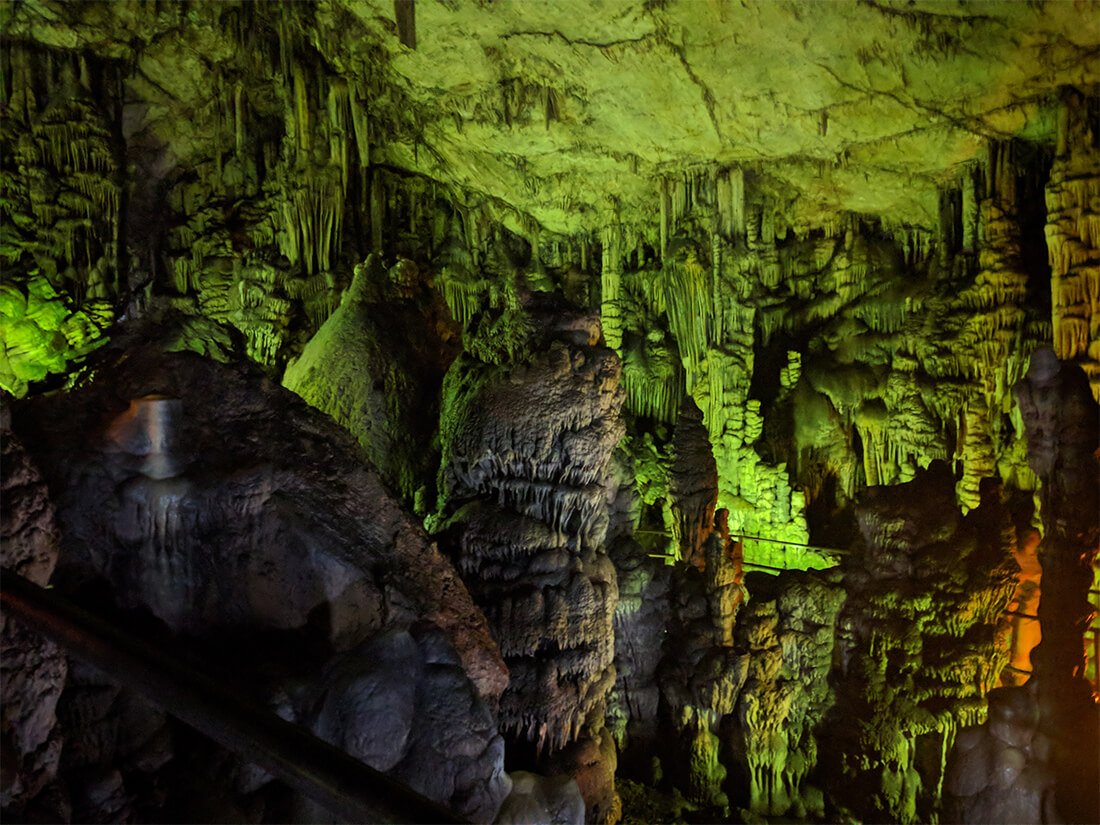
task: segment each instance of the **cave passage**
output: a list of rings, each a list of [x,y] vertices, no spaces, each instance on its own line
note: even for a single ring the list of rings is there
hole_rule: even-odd
[[[0,553],[6,599],[0,621],[0,816],[20,822],[315,822],[449,818],[494,823],[1100,822],[1100,62],[1100,6],[1091,2],[764,2],[265,0],[28,0],[0,5]],[[8,598],[22,585],[150,645],[132,670],[104,669]],[[198,672],[235,697],[211,716],[187,681]],[[195,666],[150,676],[168,657]]]

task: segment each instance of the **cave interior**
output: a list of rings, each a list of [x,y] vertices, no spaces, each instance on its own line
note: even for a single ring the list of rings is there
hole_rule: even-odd
[[[440,821],[519,823],[1100,823],[1100,405],[1100,6],[1095,2],[963,0],[308,0],[11,0],[0,5],[0,557],[2,563],[0,797],[4,821],[38,823]]]

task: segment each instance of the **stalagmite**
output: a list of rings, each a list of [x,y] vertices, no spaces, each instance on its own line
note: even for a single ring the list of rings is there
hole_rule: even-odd
[[[283,714],[445,798],[470,819],[493,822],[508,763],[569,778],[522,777],[505,820],[570,814],[598,821],[922,821],[1085,819],[1087,747],[1061,709],[1082,706],[1096,664],[1081,658],[1086,559],[1093,555],[1094,442],[1065,446],[1091,410],[1061,371],[1080,365],[1100,398],[1100,110],[1093,57],[1100,40],[1081,3],[716,3],[664,0],[582,20],[577,4],[455,3],[189,3],[6,3],[0,64],[0,388],[49,484],[25,483],[22,461],[0,467],[5,495],[57,508],[62,540],[57,590],[154,634],[185,633]],[[312,820],[260,772],[141,707],[127,689],[75,667],[67,682],[3,708],[0,805],[13,821]],[[129,402],[157,392],[180,398],[179,439],[155,450],[155,427],[113,440],[104,432]],[[5,637],[4,680],[38,672],[40,648]]]
[[[433,517],[459,534],[459,565],[490,622],[512,675],[501,705],[501,725],[517,742],[528,741],[544,764],[560,764],[563,771],[592,773],[581,785],[591,817],[603,816],[614,795],[605,758],[586,768],[577,760],[602,737],[607,694],[614,681],[612,623],[618,593],[614,570],[603,547],[608,528],[609,469],[613,450],[622,437],[620,367],[615,353],[598,345],[598,319],[580,315],[569,323],[543,330],[549,341],[544,348],[503,358],[500,364],[488,364],[467,354],[454,363],[445,382],[441,432],[443,459],[439,515]],[[582,341],[569,338],[570,324],[589,330]],[[567,404],[543,401],[570,398]]]

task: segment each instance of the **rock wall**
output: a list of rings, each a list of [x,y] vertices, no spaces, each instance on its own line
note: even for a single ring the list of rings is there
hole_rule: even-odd
[[[6,814],[23,815],[56,779],[63,740],[56,715],[58,701],[65,686],[68,668],[65,656],[53,643],[43,639],[11,616],[0,616],[0,671],[2,675],[3,723],[0,729],[3,763],[0,803]],[[9,398],[0,399],[0,460],[4,464],[0,490],[0,561],[5,573],[19,575],[40,586],[47,586],[57,562],[59,534],[54,511],[43,477],[11,428]],[[48,818],[55,801],[42,798],[38,805]]]
[[[94,383],[68,396],[42,399],[20,413],[16,428],[37,444],[64,532],[57,586],[105,610],[124,609],[138,627],[150,626],[201,649],[210,666],[232,668],[249,692],[467,816],[490,819],[509,791],[494,714],[508,676],[486,624],[455,572],[361,462],[352,441],[333,424],[260,376],[188,355],[162,355],[152,348],[102,366]],[[162,817],[166,800],[141,790],[186,766],[195,749],[164,744],[165,717],[94,671],[81,667],[62,701],[66,771],[82,783],[71,786],[75,818],[96,821],[129,815]],[[215,784],[230,801],[255,792],[266,782],[238,783],[232,771]],[[413,670],[423,673],[405,716],[390,711]],[[379,719],[389,717],[402,733],[383,737]],[[463,741],[456,751],[443,743]]]

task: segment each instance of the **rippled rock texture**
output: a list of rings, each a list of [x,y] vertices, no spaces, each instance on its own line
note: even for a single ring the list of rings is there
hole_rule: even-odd
[[[609,350],[596,345],[600,327],[595,319],[582,317],[533,332],[529,351],[491,364],[472,355],[461,356],[446,376],[440,435],[443,453],[440,487],[445,497],[442,512],[457,544],[458,566],[476,601],[484,611],[512,676],[500,706],[503,729],[551,754],[581,740],[603,737],[606,696],[615,679],[612,619],[618,598],[616,575],[605,548],[611,487],[611,458],[623,434],[619,359]]]
[[[842,562],[847,600],[840,616],[838,703],[830,710],[827,736],[841,757],[825,767],[835,794],[861,818],[885,817],[901,822],[924,821],[938,811],[945,761],[959,727],[977,723],[985,713],[985,699],[1008,655],[1004,611],[1016,588],[1015,528],[995,484],[983,487],[987,494],[980,507],[964,517],[955,502],[953,475],[945,463],[937,462],[906,485],[868,490],[856,510],[862,541]]]

